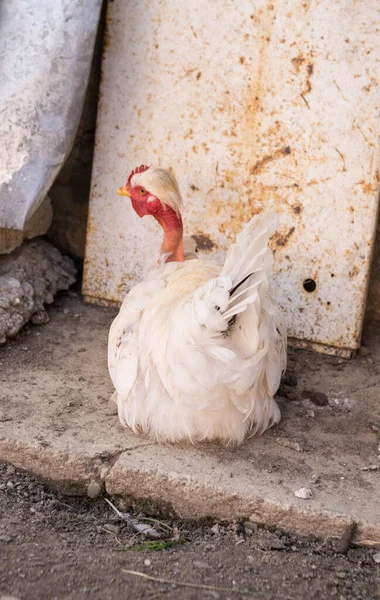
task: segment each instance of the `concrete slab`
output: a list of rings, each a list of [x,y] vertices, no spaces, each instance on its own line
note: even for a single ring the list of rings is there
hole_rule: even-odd
[[[379,467],[380,415],[380,324],[371,324],[364,334],[369,354],[351,361],[318,355],[303,350],[291,351],[290,368],[298,377],[298,387],[283,389],[292,399],[279,398],[283,419],[278,427],[236,449],[223,448],[217,445],[181,446],[159,445],[122,429],[108,400],[112,392],[106,369],[106,345],[108,328],[116,311],[82,304],[80,297],[61,296],[50,310],[52,322],[41,328],[29,327],[18,338],[0,349],[1,406],[0,411],[0,459],[31,472],[72,493],[99,495],[105,490],[125,503],[143,502],[154,510],[174,512],[183,517],[209,516],[219,519],[247,519],[286,531],[325,538],[341,535],[352,522],[357,523],[356,543],[380,546],[380,470],[361,470],[370,466]],[[328,406],[317,406],[304,396],[310,396],[309,390],[324,392],[328,399]],[[309,487],[314,495],[306,501],[295,497],[294,492],[302,487]]]

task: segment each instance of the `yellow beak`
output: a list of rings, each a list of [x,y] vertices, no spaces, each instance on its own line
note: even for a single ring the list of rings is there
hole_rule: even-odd
[[[119,188],[117,192],[118,194],[119,195],[124,196],[131,197],[131,195],[126,186]]]

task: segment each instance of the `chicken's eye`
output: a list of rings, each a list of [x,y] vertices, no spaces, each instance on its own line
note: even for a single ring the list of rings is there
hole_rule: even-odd
[[[146,194],[146,190],[144,188],[140,188],[140,192],[143,196],[144,195]]]

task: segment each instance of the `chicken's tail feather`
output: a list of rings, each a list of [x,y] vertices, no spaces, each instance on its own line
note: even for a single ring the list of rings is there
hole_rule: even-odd
[[[196,296],[195,311],[196,318],[200,324],[214,331],[226,332],[235,321],[238,314],[244,312],[249,304],[253,303],[259,298],[261,304],[266,294],[268,285],[267,278],[271,271],[272,263],[272,255],[269,245],[269,239],[275,230],[276,220],[276,215],[255,216],[237,237],[235,244],[231,246],[220,276],[210,282],[201,288]]]
[[[254,302],[258,295],[262,284],[267,288],[267,278],[271,271],[272,265],[272,254],[269,247],[269,239],[274,232],[277,224],[277,217],[274,213],[263,217],[257,216],[252,219],[238,236],[235,244],[231,247],[225,262],[221,275],[228,276],[231,280],[233,285],[229,291],[229,299],[228,306],[223,316],[229,320],[229,327],[234,323],[238,314],[245,311],[248,305]]]

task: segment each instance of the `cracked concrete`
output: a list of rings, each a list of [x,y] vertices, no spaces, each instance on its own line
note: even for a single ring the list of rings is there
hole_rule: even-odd
[[[170,512],[186,518],[211,517],[230,520],[244,518],[289,532],[325,538],[341,536],[352,522],[357,523],[355,542],[367,545],[380,545],[380,512],[378,508],[380,493],[379,447],[380,435],[380,324],[371,324],[365,333],[366,352],[352,361],[318,355],[299,350],[290,353],[290,370],[298,376],[298,386],[284,391],[294,400],[279,398],[283,419],[278,427],[236,449],[223,448],[217,445],[159,445],[122,429],[109,399],[112,393],[106,365],[106,349],[108,330],[116,311],[82,304],[80,296],[70,293],[60,297],[49,310],[52,321],[44,327],[27,326],[19,336],[0,349],[1,404],[0,409],[0,459],[32,473],[73,494],[88,494],[91,498],[107,492],[126,504],[138,503],[151,512]],[[308,398],[310,390],[327,394],[328,406],[315,406]],[[313,495],[309,500],[297,499],[293,493],[301,487],[311,488]],[[369,465],[374,470],[363,471]]]

